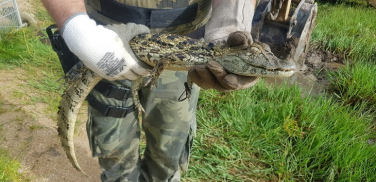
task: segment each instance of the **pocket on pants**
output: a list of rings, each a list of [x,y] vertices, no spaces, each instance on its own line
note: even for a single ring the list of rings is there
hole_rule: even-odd
[[[120,122],[118,118],[105,117],[100,113],[94,109],[93,110],[90,105],[89,107],[87,127],[87,131],[90,147],[92,153],[92,157],[107,157],[113,155],[112,153],[116,151],[120,146],[122,141],[119,139],[122,138],[121,133],[119,128]]]
[[[93,157],[104,157],[119,158],[123,157],[127,153],[137,153],[139,145],[140,129],[138,121],[135,117],[137,113],[133,113],[129,114],[124,118],[119,118],[107,117],[102,114],[89,106],[89,117],[87,125],[87,130],[89,142]]]
[[[180,169],[185,172],[187,171],[189,163],[190,155],[191,157],[191,152],[193,144],[194,136],[194,130],[191,125],[190,129],[185,146],[185,148],[181,155],[180,160]]]

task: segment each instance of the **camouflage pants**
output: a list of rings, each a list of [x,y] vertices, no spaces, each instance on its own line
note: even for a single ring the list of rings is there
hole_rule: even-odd
[[[146,148],[144,152],[144,158],[140,159],[140,150],[139,146],[140,138],[140,125],[137,119],[137,110],[129,114],[124,118],[118,118],[106,117],[94,109],[89,106],[89,119],[87,125],[87,130],[93,157],[98,157],[100,165],[103,171],[101,177],[102,181],[180,181],[180,170],[186,171],[188,163],[193,138],[196,128],[196,122],[195,111],[198,98],[199,88],[195,84],[192,90],[192,97],[190,101],[186,100],[179,102],[178,99],[185,89],[183,85],[187,78],[187,72],[164,71],[160,77],[158,82],[158,86],[151,91],[148,86],[140,90],[140,96],[141,102],[146,111],[143,118],[142,128],[145,132],[146,138]],[[108,105],[125,107],[133,105],[131,97],[125,101],[121,101],[111,98],[107,98],[94,90],[92,93],[97,100]],[[130,86],[129,80],[121,82],[117,81],[112,83],[119,86]]]

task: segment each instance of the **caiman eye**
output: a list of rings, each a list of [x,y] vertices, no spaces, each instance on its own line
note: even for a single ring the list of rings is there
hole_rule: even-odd
[[[250,52],[254,54],[260,54],[261,52],[261,50],[257,47],[252,46],[250,49]]]

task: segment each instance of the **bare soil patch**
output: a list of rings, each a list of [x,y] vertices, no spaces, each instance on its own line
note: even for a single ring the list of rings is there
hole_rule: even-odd
[[[34,0],[17,0],[17,4],[20,12],[34,13],[34,9],[33,4]]]
[[[26,103],[27,98],[34,94],[32,89],[27,87],[27,78],[22,70],[15,69],[13,70],[4,70],[0,71],[0,129],[0,147],[7,150],[11,156],[16,158],[21,162],[22,166],[19,172],[23,174],[32,181],[64,181],[68,182],[87,181],[100,181],[100,171],[98,163],[96,159],[92,158],[86,135],[85,122],[77,127],[77,133],[75,137],[76,155],[82,167],[88,174],[90,178],[85,176],[74,169],[66,157],[59,140],[56,128],[56,120],[54,115],[45,111],[47,106],[45,103]],[[84,122],[86,119],[86,112],[84,106],[79,119]],[[17,93],[23,93],[22,95]]]

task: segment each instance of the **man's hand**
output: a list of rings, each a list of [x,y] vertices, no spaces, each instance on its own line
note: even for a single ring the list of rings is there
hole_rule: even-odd
[[[205,30],[205,41],[208,42],[219,43],[217,42],[226,43],[230,46],[248,46],[252,41],[250,33],[254,10],[255,2],[254,0],[236,0],[232,1],[214,0],[212,17],[206,25]],[[221,91],[230,91],[239,90],[251,87],[258,81],[258,77],[254,77],[242,76],[229,73],[218,63],[214,61],[211,61],[204,65],[197,66],[190,70],[188,74],[189,78],[200,87],[204,89],[215,89]],[[240,33],[232,33],[237,31],[244,31]]]
[[[82,60],[87,67],[102,77],[109,80],[116,80],[127,79],[134,80],[142,76],[148,75],[149,71],[145,69],[137,63],[137,59],[130,47],[128,43],[133,37],[139,34],[148,33],[150,32],[146,26],[133,24],[124,25],[124,30],[122,34],[122,40],[116,32],[100,25],[97,25],[95,21],[89,18],[87,14],[81,13],[71,16],[64,24],[62,30],[62,35],[68,47],[76,56]]]
[[[204,65],[197,66],[190,70],[188,74],[189,78],[195,83],[199,86],[204,89],[215,89],[221,91],[230,91],[239,90],[251,87],[257,82],[259,78],[257,77],[242,76],[229,73],[217,62],[211,61]],[[249,46],[252,42],[249,32],[245,31],[241,32],[235,32],[230,34],[227,43],[230,46]]]
[[[211,61],[204,65],[198,66],[193,69],[189,71],[189,78],[200,87],[204,89],[215,89],[221,91],[225,91],[223,92],[230,91],[239,90],[251,87],[258,81],[259,77],[253,77],[241,76],[233,74],[228,74],[226,70],[217,62]]]

